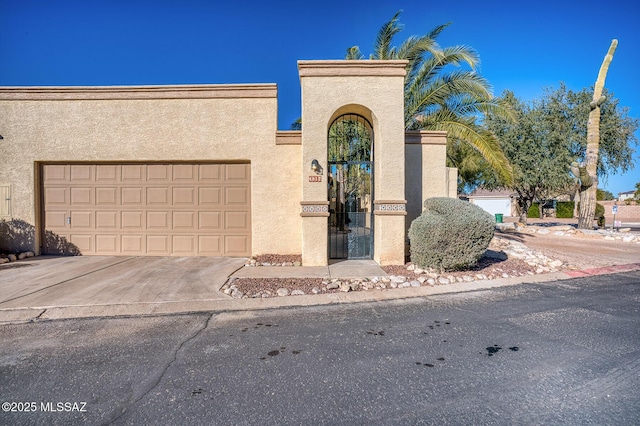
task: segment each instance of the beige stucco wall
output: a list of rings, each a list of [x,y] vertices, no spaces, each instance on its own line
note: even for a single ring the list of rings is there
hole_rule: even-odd
[[[368,119],[374,127],[374,201],[405,202],[404,105],[403,90],[406,61],[298,61],[302,93],[302,189],[304,202],[323,202],[327,200],[327,134],[332,121],[343,113],[357,113]],[[374,259],[381,264],[404,264],[404,215],[399,216],[376,216],[374,230]],[[303,264],[308,265],[327,265],[327,243],[327,220],[322,221],[315,217],[303,217]],[[316,158],[325,169],[322,183],[308,181],[308,165]]]
[[[458,198],[458,168],[447,167],[447,180],[448,198]]]
[[[447,137],[445,131],[407,131],[405,137],[406,179],[407,217],[406,226],[407,231],[413,220],[421,214],[423,207],[424,200],[433,197],[456,197],[457,183],[457,168],[446,168],[446,147]]]
[[[272,84],[262,85],[218,85],[196,86],[55,88],[0,88],[0,133],[4,138],[0,143],[0,184],[12,184],[12,217],[33,225],[37,224],[35,196],[36,181],[34,174],[36,162],[167,161],[251,161],[252,200],[252,250],[254,254],[271,253],[299,254],[301,250],[301,218],[299,214],[302,189],[300,175],[302,154],[298,138],[278,138],[281,143],[276,144],[277,120],[277,87]]]

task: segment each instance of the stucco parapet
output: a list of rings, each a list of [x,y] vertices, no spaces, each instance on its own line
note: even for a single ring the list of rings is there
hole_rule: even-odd
[[[302,145],[302,131],[298,130],[292,131],[276,131],[276,145]]]
[[[438,145],[446,145],[447,141],[447,131],[437,131],[415,130],[406,130],[405,133],[405,144],[415,144]]]
[[[151,99],[206,99],[229,98],[277,98],[277,84],[224,84],[222,85],[177,85],[155,86],[78,86],[24,87],[0,87],[0,100],[30,100],[34,101],[43,100],[128,100]]]
[[[405,60],[311,60],[307,61],[298,61],[298,68],[300,77],[321,77],[344,76],[395,76],[404,77],[406,74],[406,68],[409,62]]]

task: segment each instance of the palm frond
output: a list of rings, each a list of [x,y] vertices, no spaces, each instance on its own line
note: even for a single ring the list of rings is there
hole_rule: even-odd
[[[393,38],[396,34],[402,30],[402,26],[398,21],[399,17],[403,10],[399,10],[393,17],[393,18],[382,26],[379,31],[376,38],[371,56],[371,59],[376,59],[381,60],[392,59],[390,56],[390,49]]]
[[[413,73],[408,74],[405,80],[405,92],[417,93],[424,86],[428,84],[440,75],[445,67],[449,65],[459,66],[463,62],[471,66],[476,65],[479,61],[478,55],[476,51],[465,46],[455,46],[442,49],[440,58],[434,55],[427,57]],[[490,85],[488,81],[484,80],[487,90],[490,91]]]
[[[360,60],[364,59],[364,56],[361,51],[359,47],[360,46],[353,46],[349,48],[347,48],[347,49],[345,57],[346,60]]]
[[[449,139],[461,144],[466,149],[457,151],[459,157],[469,156],[465,164],[459,164],[467,170],[474,170],[481,166],[477,162],[480,157],[494,169],[503,182],[510,184],[513,180],[513,168],[499,145],[497,137],[483,126],[488,118],[515,121],[516,117],[508,103],[494,97],[490,83],[475,71],[480,61],[478,53],[471,47],[464,45],[441,48],[436,39],[449,24],[437,26],[426,35],[409,37],[398,47],[392,47],[393,38],[402,28],[399,22],[400,10],[392,18],[381,27],[377,35],[370,58],[379,60],[396,59],[408,59],[407,72],[404,86],[405,120],[405,129],[447,130]],[[362,59],[363,55],[357,45],[347,50],[347,59]],[[461,68],[453,71],[448,70],[450,66]]]
[[[449,107],[449,109],[455,109],[456,102],[466,98],[475,102],[485,102],[492,98],[491,87],[485,79],[471,71],[467,71],[461,70],[442,75],[438,75],[427,81],[423,81],[412,86],[406,94],[405,101],[406,99],[405,111],[406,115],[413,115],[422,113],[426,106],[435,104]]]
[[[438,117],[431,116],[425,123],[428,127],[423,128],[433,130],[446,130],[449,137],[462,140],[471,146],[482,155],[482,156],[498,174],[505,185],[510,185],[513,181],[513,168],[509,161],[500,147],[498,140],[495,135],[487,130],[476,125],[472,119],[466,118],[461,119],[451,112],[442,110],[438,113]]]

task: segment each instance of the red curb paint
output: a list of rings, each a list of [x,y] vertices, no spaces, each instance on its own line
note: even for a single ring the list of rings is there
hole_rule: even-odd
[[[570,271],[564,271],[565,274],[575,278],[576,277],[585,277],[590,275],[590,274],[584,271],[578,270],[574,270]]]
[[[626,272],[631,271],[640,270],[640,263],[631,263],[633,264],[615,265],[606,267],[592,268],[587,269],[583,270],[578,270],[564,271],[565,274],[571,277],[584,277],[594,275],[599,275],[615,273],[624,271]]]

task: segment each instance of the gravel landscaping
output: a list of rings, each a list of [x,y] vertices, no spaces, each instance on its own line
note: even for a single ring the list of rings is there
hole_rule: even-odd
[[[223,292],[235,298],[262,298],[309,294],[319,294],[354,291],[382,290],[398,288],[445,285],[457,282],[468,282],[539,274],[559,271],[564,265],[562,261],[550,258],[532,250],[507,235],[502,236],[496,235],[492,241],[485,255],[476,266],[468,270],[442,273],[431,270],[422,270],[411,264],[381,267],[389,276],[345,280],[335,279],[305,278],[290,279],[272,278],[240,278],[232,279],[221,288]],[[281,257],[272,256],[270,264],[281,266],[289,263]],[[247,267],[263,265],[270,262],[261,262],[266,258],[252,259],[247,263]]]
[[[346,280],[334,279],[306,278],[289,279],[275,278],[238,278],[230,280],[221,289],[224,293],[236,298],[262,298],[357,291],[386,290],[398,288],[447,285],[458,282],[467,282],[541,274],[588,267],[583,260],[576,262],[550,257],[523,244],[523,235],[535,234],[542,236],[584,239],[591,240],[615,241],[623,244],[640,245],[640,234],[621,232],[578,230],[572,225],[526,226],[511,223],[503,225],[496,233],[485,255],[476,266],[467,270],[442,273],[431,270],[422,270],[409,263],[404,265],[386,266],[381,267],[389,276]],[[262,255],[249,260],[246,266],[300,266],[300,256]]]

